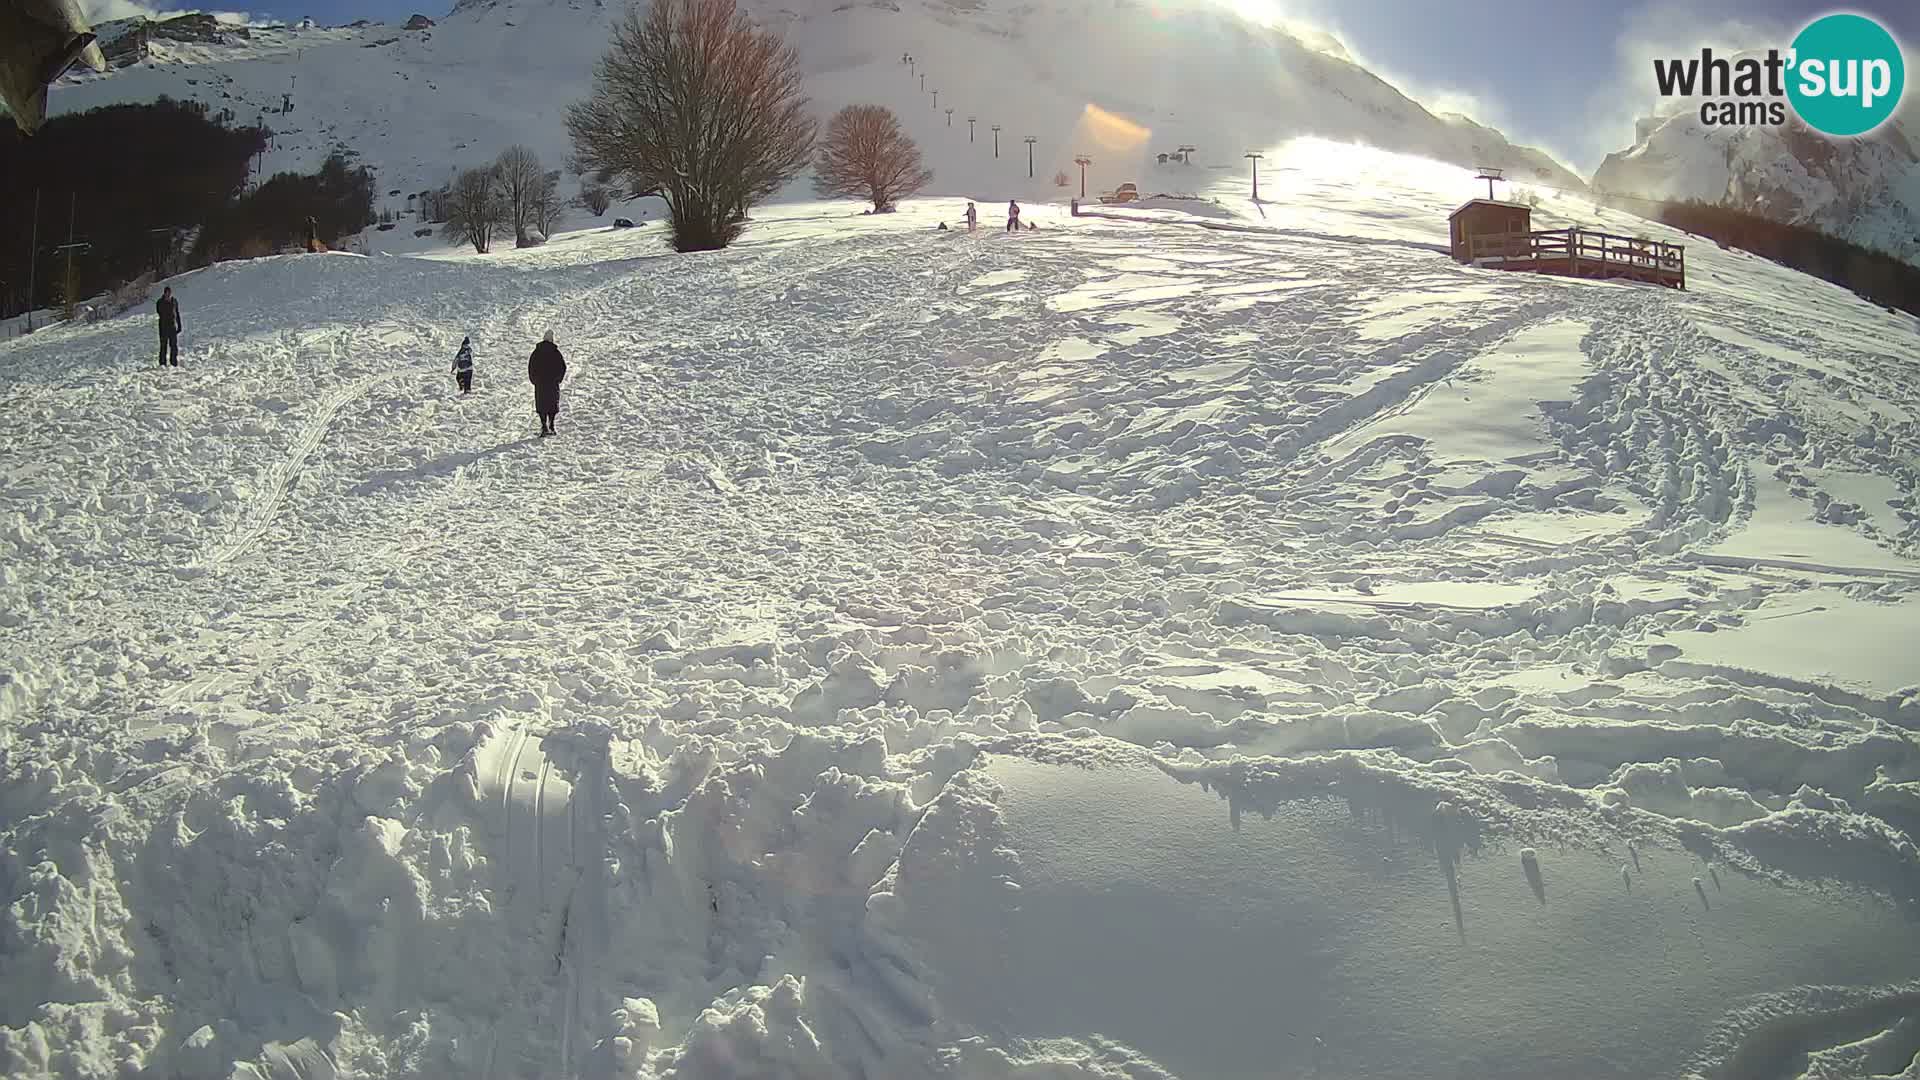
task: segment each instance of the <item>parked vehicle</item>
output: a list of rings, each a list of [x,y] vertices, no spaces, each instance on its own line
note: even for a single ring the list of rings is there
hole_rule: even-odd
[[[1130,202],[1138,199],[1139,195],[1136,184],[1130,182],[1119,185],[1114,191],[1102,194],[1099,200],[1104,204],[1110,204]]]

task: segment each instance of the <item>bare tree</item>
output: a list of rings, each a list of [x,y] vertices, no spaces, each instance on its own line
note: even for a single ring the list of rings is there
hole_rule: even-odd
[[[815,189],[820,195],[858,196],[870,200],[876,212],[891,210],[897,200],[917,193],[932,179],[933,171],[923,168],[917,146],[902,130],[890,109],[875,105],[849,105],[835,114],[830,123],[816,163]]]
[[[498,175],[501,193],[508,207],[508,218],[513,230],[517,248],[529,246],[528,228],[532,223],[534,209],[545,175],[537,154],[525,145],[514,145],[502,152],[493,165]]]
[[[577,200],[579,205],[593,213],[596,217],[603,216],[611,204],[612,194],[606,187],[588,180],[583,184]]]
[[[533,193],[530,206],[529,220],[543,238],[550,237],[559,223],[565,205],[558,193],[558,173],[549,172],[543,175]]]
[[[733,0],[656,0],[643,12],[632,6],[613,27],[611,48],[597,65],[591,97],[570,107],[567,123],[579,162],[629,197],[657,191],[668,203],[668,223],[675,249],[683,251],[722,249],[742,232],[748,209],[779,189],[809,163],[816,127],[807,112],[797,54],[774,32],[757,28]]]
[[[445,210],[447,218],[442,234],[457,243],[472,243],[478,253],[488,253],[495,230],[507,227],[511,220],[499,175],[493,167],[463,169],[446,193]]]

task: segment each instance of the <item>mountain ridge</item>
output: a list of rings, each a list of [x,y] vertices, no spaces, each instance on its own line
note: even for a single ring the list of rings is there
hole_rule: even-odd
[[[1325,43],[1209,6],[1151,7],[1128,0],[1078,0],[1049,4],[791,1],[746,6],[758,20],[781,31],[800,54],[816,110],[823,117],[842,104],[873,101],[899,112],[937,170],[933,192],[974,196],[1062,197],[1050,180],[1079,154],[1093,154],[1101,185],[1133,179],[1157,154],[1184,143],[1198,145],[1197,166],[1243,168],[1242,151],[1271,148],[1298,134],[1350,140],[1460,165],[1498,165],[1517,178],[1583,192],[1586,181],[1543,151],[1514,144],[1493,127],[1435,113]],[[529,144],[555,165],[567,154],[562,119],[567,104],[585,95],[617,8],[596,0],[460,0],[436,26],[412,31],[385,24],[328,28],[260,27],[203,41],[152,34],[148,54],[103,76],[68,78],[54,99],[56,113],[167,94],[268,123],[278,133],[261,171],[310,168],[342,146],[376,169],[382,189],[414,191],[444,182],[450,167],[479,163],[515,141]],[[1029,133],[1040,143],[1031,177],[1005,145],[996,159],[982,141],[995,120],[1022,130],[1004,132],[1015,151]],[[939,72],[942,108],[935,111],[917,76]],[[968,143],[951,133],[970,114],[980,119]],[[1118,118],[1099,131],[1095,117]]]

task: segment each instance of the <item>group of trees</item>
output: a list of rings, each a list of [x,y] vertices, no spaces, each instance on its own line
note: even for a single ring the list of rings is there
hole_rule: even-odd
[[[312,218],[320,240],[332,246],[342,237],[358,233],[374,221],[375,180],[369,168],[350,165],[346,151],[336,150],[325,160],[319,172],[311,174],[281,172],[235,200],[225,212],[213,216],[200,231],[194,250],[195,259],[202,262],[234,257],[256,257],[303,244]]]
[[[774,32],[757,26],[730,0],[659,0],[642,11],[630,9],[614,28],[611,47],[596,68],[592,95],[570,109],[566,122],[576,152],[568,163],[581,178],[578,203],[599,216],[617,199],[656,194],[666,200],[672,244],[681,252],[725,247],[743,231],[749,210],[813,164],[819,193],[867,198],[878,212],[921,190],[932,177],[893,113],[877,105],[851,105],[832,117],[822,138],[808,110],[797,53]],[[53,119],[30,141],[0,124],[0,234],[23,241],[0,245],[0,315],[102,292],[143,275],[224,258],[266,254],[304,242],[311,217],[321,240],[332,244],[376,221],[374,176],[338,150],[313,174],[280,173],[248,191],[251,161],[266,149],[266,129],[229,126],[233,116],[164,97],[150,104],[112,106]],[[415,193],[419,221],[441,226],[444,236],[486,253],[497,236],[511,234],[517,247],[538,243],[560,223],[559,170],[546,170],[528,147],[514,145],[486,166],[464,170],[447,187]],[[73,262],[73,281],[48,256],[67,240],[69,215],[77,242],[89,245]],[[142,164],[137,181],[126,181],[128,161]]]
[[[1920,315],[1920,267],[1805,226],[1786,224],[1744,211],[1710,203],[1696,201],[1664,204],[1656,216],[1664,223],[1714,240],[1724,246],[1738,248],[1848,288],[1871,302]]]
[[[150,103],[112,106],[51,118],[31,140],[20,136],[11,124],[0,123],[0,273],[0,316],[96,295],[145,273],[178,269],[185,256],[178,244],[196,228],[229,215],[246,185],[251,159],[265,148],[268,133],[258,128],[232,128],[202,105],[162,98]],[[74,242],[88,245],[74,251],[72,283],[66,281],[67,258],[54,258],[56,249],[68,242],[70,229]]]
[[[431,208],[443,213],[443,235],[457,243],[472,244],[478,253],[488,253],[496,233],[511,230],[517,248],[537,245],[557,227],[563,207],[557,192],[560,170],[545,170],[536,153],[523,145],[515,145],[502,152],[491,164],[460,171],[449,188],[439,194],[438,205]],[[429,211],[423,200],[422,215]]]
[[[815,158],[817,129],[804,96],[798,56],[776,33],[757,27],[733,0],[657,0],[643,13],[631,7],[614,27],[610,49],[597,65],[591,96],[570,108],[567,124],[579,163],[627,197],[658,193],[667,203],[671,242],[680,252],[723,248],[742,233],[749,209],[784,186],[809,164],[817,165],[816,189],[823,194],[861,196],[881,211],[921,189],[932,177],[890,110],[872,105],[852,105],[835,114]]]
[[[370,170],[350,164],[350,151],[335,151],[315,174],[281,173],[248,190],[252,160],[266,149],[270,133],[261,127],[233,127],[231,110],[211,114],[203,104],[161,98],[149,103],[115,105],[53,118],[29,141],[0,124],[0,236],[0,315],[86,299],[157,274],[171,274],[218,259],[268,254],[304,242],[310,217],[325,242],[358,232],[374,219],[374,180]],[[58,257],[72,234],[72,258]]]

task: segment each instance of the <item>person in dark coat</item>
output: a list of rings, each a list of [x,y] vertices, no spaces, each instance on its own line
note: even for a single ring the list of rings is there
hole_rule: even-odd
[[[1010,199],[1008,207],[1008,215],[1006,231],[1011,232],[1017,231],[1021,228],[1020,217],[1020,209],[1016,201]]]
[[[162,296],[157,303],[158,327],[160,339],[159,366],[179,366],[178,337],[182,329],[182,325],[178,302],[170,286],[164,288]]]
[[[566,366],[563,356],[555,344],[553,333],[549,330],[531,354],[528,367],[529,380],[534,385],[536,413],[541,417],[541,436],[557,433],[554,424],[559,407],[560,387],[566,375]]]
[[[470,338],[464,338],[454,359],[451,370],[455,376],[459,391],[463,394],[470,393],[473,375],[473,355]]]

